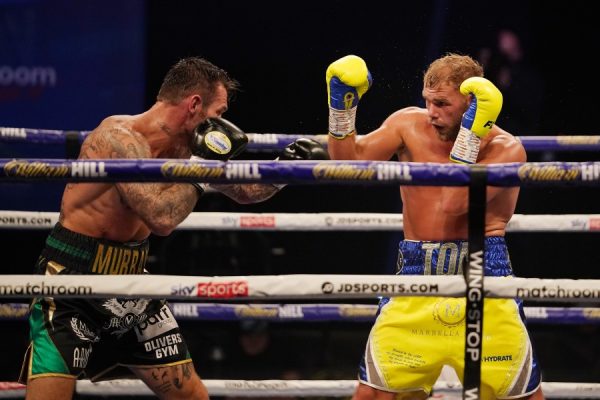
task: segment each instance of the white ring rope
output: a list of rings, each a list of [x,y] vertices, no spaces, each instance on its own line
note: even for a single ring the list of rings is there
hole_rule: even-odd
[[[182,230],[271,230],[294,231],[347,231],[358,230],[381,231],[394,231],[403,229],[403,218],[401,214],[389,213],[235,213],[213,212],[193,212],[176,228]],[[529,215],[515,214],[507,225],[507,232],[544,232],[548,231],[591,232],[600,232],[600,214]],[[58,222],[59,212],[45,212],[0,210],[0,229],[50,229]]]
[[[318,299],[359,298],[372,299],[378,296],[434,296],[465,297],[466,285],[463,275],[360,275],[294,274],[289,275],[238,276],[212,276],[134,275],[60,275],[52,276],[30,275],[4,275],[0,284],[0,297],[22,298],[36,296],[71,297],[140,297],[189,299],[194,298],[215,299],[259,299],[263,300],[303,298]],[[484,282],[486,297],[507,298],[521,298],[525,300],[555,301],[600,302],[600,280],[582,279],[554,279],[495,277],[485,277]]]
[[[355,322],[362,322],[375,320],[379,305],[373,304],[295,303],[284,304],[262,303],[234,304],[222,303],[170,302],[171,311],[178,320],[204,321],[208,320],[229,321],[252,320],[260,320],[280,322],[298,321],[317,322],[338,321]],[[524,307],[523,310],[528,323],[557,324],[600,324],[600,307]],[[29,314],[29,303],[0,303],[0,320],[13,320],[26,319]]]
[[[312,303],[300,304],[296,303],[280,304],[251,303],[247,304],[178,302],[170,302],[171,311],[177,319],[182,320],[204,321],[209,320],[229,321],[250,320],[261,320],[282,322],[297,321],[323,322],[330,321],[342,321],[353,322],[374,321],[378,310],[378,304],[354,304]],[[600,307],[532,307],[522,307],[528,323],[561,324],[600,324]],[[16,320],[28,318],[29,313],[29,303],[0,303],[0,320]]]
[[[357,380],[215,380],[207,379],[203,381],[211,396],[224,396],[233,395],[241,397],[260,397],[291,396],[314,397],[328,396],[335,397],[344,397],[352,395],[357,384]],[[129,380],[122,379],[110,381],[93,383],[86,380],[78,381],[76,385],[76,392],[85,395],[102,395],[141,396],[152,395],[151,390],[140,381],[135,379]],[[600,384],[592,383],[542,382],[542,389],[546,397],[559,399],[564,398],[600,398]],[[449,398],[456,399],[461,398],[462,385],[458,382],[437,381],[433,389],[436,398]],[[23,398],[25,393],[25,386],[16,384],[12,382],[0,382],[0,398]]]

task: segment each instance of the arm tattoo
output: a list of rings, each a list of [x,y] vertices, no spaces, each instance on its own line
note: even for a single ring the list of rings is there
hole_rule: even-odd
[[[192,374],[190,366],[191,363],[185,363],[175,367],[175,375],[173,379],[173,385],[179,389],[183,388],[183,386],[186,380],[190,380]],[[180,371],[181,368],[181,373]]]
[[[182,364],[182,371],[184,378],[189,380],[192,376],[192,372],[191,363],[184,363],[186,364]]]
[[[184,364],[167,367],[159,367],[152,370],[151,375],[156,384],[156,389],[162,393],[167,393],[174,387],[181,390],[184,386],[186,381],[190,380],[192,376],[192,372],[191,363],[184,363]]]
[[[171,383],[168,378],[168,372],[167,368],[160,367],[158,368],[154,368],[151,372],[152,379],[156,382],[156,390],[162,393],[168,392],[171,388]]]
[[[161,221],[169,225],[177,225],[193,211],[197,198],[196,189],[191,185],[183,183],[138,183],[134,184],[119,184],[118,186],[123,196],[126,203],[142,217],[151,226],[153,221]]]
[[[210,186],[241,204],[257,203],[264,201],[270,198],[278,192],[278,188],[270,184],[211,184]]]
[[[196,190],[190,185],[181,183],[117,183],[116,185],[125,203],[141,217],[151,229],[155,226],[175,226],[185,219],[194,208],[197,198]],[[102,131],[98,131],[91,135],[82,147],[80,158],[103,158],[128,159],[151,158],[152,156],[149,145],[140,134],[121,128],[115,128]]]

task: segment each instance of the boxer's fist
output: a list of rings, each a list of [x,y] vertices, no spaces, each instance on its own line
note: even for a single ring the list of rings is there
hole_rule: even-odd
[[[192,154],[203,159],[225,161],[238,155],[245,149],[248,143],[248,138],[242,130],[230,122],[222,118],[209,118],[195,129],[195,133],[191,145]]]
[[[321,144],[314,140],[306,138],[300,138],[285,147],[278,159],[281,160],[330,160],[328,153]]]
[[[326,72],[326,79],[328,95],[328,102],[330,107],[339,110],[348,110],[357,106],[359,100],[369,88],[372,82],[372,78],[363,59],[354,55],[348,55],[337,60],[330,64]]]
[[[348,55],[337,60],[330,64],[326,71],[326,78],[329,109],[329,132],[334,138],[341,139],[353,133],[355,129],[356,109],[359,101],[369,88],[372,82],[372,78],[363,59],[354,55]]]
[[[471,131],[481,139],[487,135],[494,124],[501,110],[503,101],[502,93],[495,87],[493,83],[486,79],[481,77],[473,77],[464,81],[460,87],[460,92],[465,95],[473,95],[468,111],[463,114],[462,126]]]
[[[330,158],[326,149],[318,142],[314,140],[306,138],[300,138],[286,146],[281,154],[276,160],[329,160]],[[276,188],[281,189],[288,184],[273,184]]]
[[[486,137],[493,126],[501,110],[503,99],[501,92],[495,87],[493,83],[486,79],[481,77],[472,77],[464,81],[459,88],[462,94],[471,96],[471,102],[468,109],[463,115],[461,126],[449,158],[454,162],[471,164],[476,162],[479,150],[480,139]]]

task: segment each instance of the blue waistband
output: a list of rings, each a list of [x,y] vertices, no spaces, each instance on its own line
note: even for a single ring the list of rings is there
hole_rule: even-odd
[[[455,275],[463,273],[462,265],[468,251],[467,242],[462,240],[433,242],[427,241],[413,241],[405,240],[400,242],[397,266],[397,274],[404,275]],[[504,237],[486,237],[484,244],[485,251],[484,272],[485,276],[508,276],[513,274],[508,251]]]

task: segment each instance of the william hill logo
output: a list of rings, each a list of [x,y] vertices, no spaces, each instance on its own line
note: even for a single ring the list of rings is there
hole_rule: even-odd
[[[74,177],[105,177],[108,175],[105,171],[105,162],[87,161],[77,161],[72,163],[71,170],[71,175]]]
[[[574,181],[578,179],[580,175],[580,171],[581,170],[562,165],[546,165],[542,166],[531,164],[525,164],[518,168],[518,175],[521,181]]]
[[[37,161],[17,160],[13,160],[5,163],[4,170],[6,175],[14,177],[65,177],[69,176],[76,177],[105,177],[108,175],[105,170],[105,163],[101,161],[74,161],[69,164],[57,164],[53,165],[47,162]]]
[[[556,139],[557,143],[563,145],[595,145],[600,144],[600,136],[563,136],[565,137],[558,136]]]
[[[2,137],[15,138],[20,138],[24,139],[27,137],[26,130],[23,128],[19,128],[1,127],[0,130],[0,136]]]
[[[235,315],[239,317],[252,318],[270,318],[274,319],[278,317],[278,308],[270,308],[266,306],[262,306],[258,305],[254,306],[243,305],[239,305],[234,308]]]
[[[184,161],[166,161],[161,167],[161,173],[166,177],[178,177],[201,178],[218,178],[224,176],[225,172],[223,166],[207,166],[196,163],[188,163]]]
[[[24,160],[13,160],[6,163],[4,167],[5,175],[11,177],[26,177],[30,178],[37,177],[65,177],[69,175],[70,169],[67,165],[51,165],[50,163],[34,161],[36,162],[31,162]]]
[[[313,176],[318,179],[347,180],[372,180],[376,174],[375,170],[369,167],[364,170],[353,165],[345,164],[336,164],[338,165],[319,163],[313,169]]]

